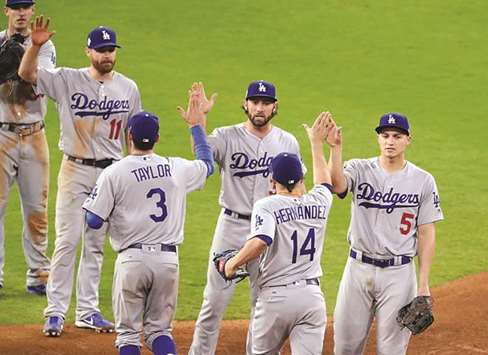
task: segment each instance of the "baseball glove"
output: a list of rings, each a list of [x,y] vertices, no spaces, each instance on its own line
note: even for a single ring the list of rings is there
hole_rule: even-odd
[[[2,97],[6,98],[8,103],[18,104],[22,104],[29,100],[34,100],[38,97],[34,92],[32,85],[20,79],[18,75],[18,70],[22,57],[24,53],[24,49],[22,45],[25,39],[21,34],[16,33],[10,38],[4,41],[0,46],[0,85],[5,84],[2,88]]]
[[[215,254],[213,260],[215,266],[220,275],[225,279],[223,280],[229,281],[236,280],[236,283],[241,281],[249,275],[247,271],[244,266],[238,268],[235,274],[231,277],[227,277],[225,273],[225,265],[227,261],[236,255],[239,251],[235,249],[230,249],[224,251],[220,253]]]
[[[398,323],[403,327],[407,327],[412,333],[414,335],[418,334],[424,331],[434,322],[434,318],[432,312],[432,298],[429,296],[416,296],[411,302],[404,306],[400,309],[396,318]]]

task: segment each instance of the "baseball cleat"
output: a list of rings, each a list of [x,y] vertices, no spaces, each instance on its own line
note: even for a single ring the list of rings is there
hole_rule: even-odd
[[[103,317],[98,311],[80,320],[75,320],[75,326],[81,328],[87,328],[95,330],[98,333],[112,333],[114,330],[114,324],[107,320],[103,318]]]
[[[59,337],[61,334],[63,330],[64,324],[64,320],[62,317],[58,316],[49,316],[46,321],[44,325],[43,332],[46,336],[51,337]]]
[[[27,286],[26,290],[28,293],[37,295],[41,296],[45,296],[46,294],[46,285],[42,284],[39,285]]]

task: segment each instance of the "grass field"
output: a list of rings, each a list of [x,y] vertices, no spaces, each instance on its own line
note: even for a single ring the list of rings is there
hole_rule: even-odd
[[[191,157],[188,132],[175,111],[177,105],[186,103],[186,91],[192,81],[201,80],[206,84],[207,92],[217,91],[220,97],[209,118],[209,128],[240,122],[245,118],[239,107],[248,83],[256,79],[266,79],[277,84],[281,110],[275,120],[276,124],[298,136],[307,165],[311,168],[309,150],[301,122],[311,122],[320,110],[331,110],[344,131],[344,158],[373,156],[378,152],[373,130],[382,112],[402,111],[410,118],[414,139],[408,154],[408,159],[434,174],[439,188],[445,220],[438,225],[437,255],[432,271],[431,285],[438,285],[465,275],[488,269],[486,254],[488,247],[486,209],[488,199],[486,154],[488,102],[483,94],[488,79],[486,14],[488,2],[481,0],[462,1],[454,0],[321,0],[301,1],[282,0],[266,3],[237,0],[185,1],[147,0],[136,6],[134,1],[118,0],[93,1],[39,0],[37,12],[52,16],[52,27],[57,31],[54,40],[57,49],[58,65],[76,67],[88,65],[83,52],[86,35],[94,26],[104,24],[116,29],[123,48],[119,51],[117,69],[137,82],[142,94],[144,109],[158,113],[163,121],[158,154]],[[217,202],[219,176],[212,176],[204,191],[192,194],[188,204],[185,242],[181,250],[181,276],[177,319],[195,319],[200,306],[206,275],[207,255],[219,209]],[[22,225],[17,191],[13,188],[5,220],[6,238],[5,288],[0,294],[0,324],[42,322],[46,299],[25,294],[25,264],[21,246]],[[336,200],[330,217],[323,264],[325,273],[323,283],[329,314],[332,310],[347,251],[345,236],[349,220],[349,203]],[[54,205],[56,193],[56,178],[61,155],[57,147],[59,131],[56,109],[51,105],[47,119],[51,158],[51,177],[49,211],[50,254],[54,244]],[[110,294],[114,255],[107,243],[100,298],[103,313],[111,315]],[[247,284],[242,283],[226,314],[227,318],[248,318]],[[73,302],[67,319],[73,320],[75,306]],[[0,24],[5,27],[5,17]]]

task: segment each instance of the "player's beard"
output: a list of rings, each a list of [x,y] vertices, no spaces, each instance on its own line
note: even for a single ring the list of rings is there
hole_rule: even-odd
[[[253,115],[247,111],[246,112],[248,118],[254,127],[259,128],[266,126],[271,119],[273,118],[275,114],[274,112],[270,115],[267,117],[260,115]]]
[[[92,64],[95,69],[102,75],[110,73],[113,69],[115,65],[116,61],[115,58],[113,61],[107,60],[99,62],[97,62],[93,61]]]

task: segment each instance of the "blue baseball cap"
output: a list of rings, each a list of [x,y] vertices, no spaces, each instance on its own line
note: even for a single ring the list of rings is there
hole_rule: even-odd
[[[31,6],[35,4],[35,1],[31,0],[6,0],[5,5],[7,7],[13,7],[23,5],[27,5]]]
[[[116,38],[116,34],[111,28],[100,26],[95,28],[88,34],[87,43],[87,47],[91,49],[96,49],[104,47],[114,47],[121,48],[117,43]]]
[[[159,132],[159,121],[158,117],[153,114],[148,112],[142,111],[130,117],[128,124],[128,129],[131,134],[134,141],[138,143],[150,145],[155,143],[157,139]]]
[[[378,134],[382,132],[386,128],[396,128],[402,131],[408,135],[410,135],[410,129],[407,117],[402,114],[394,112],[390,112],[381,116],[379,124],[375,129]]]
[[[280,153],[273,158],[270,165],[270,170],[272,174],[272,178],[281,184],[286,186],[296,183],[303,178],[302,164],[299,158],[296,154],[290,153]]]
[[[263,97],[272,99],[273,101],[277,101],[276,90],[275,86],[271,83],[261,80],[257,81],[254,81],[250,83],[246,92],[246,100],[251,98],[258,97]]]

